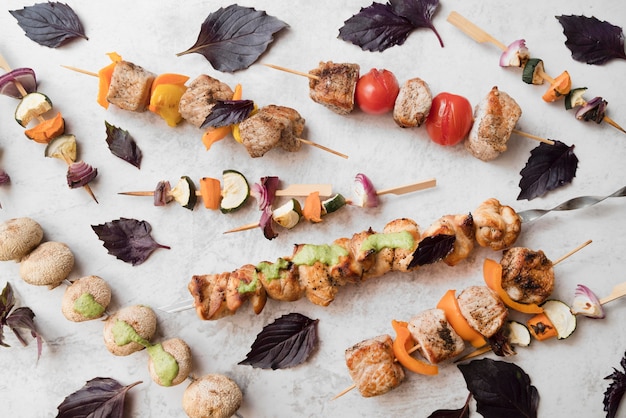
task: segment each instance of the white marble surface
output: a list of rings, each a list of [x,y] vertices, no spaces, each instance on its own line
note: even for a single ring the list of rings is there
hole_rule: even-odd
[[[433,33],[425,29],[413,32],[404,45],[379,53],[368,53],[335,38],[345,19],[371,3],[367,0],[298,2],[270,0],[240,3],[263,10],[289,23],[260,61],[307,71],[326,60],[360,63],[363,72],[374,67],[391,69],[400,81],[417,75],[427,81],[435,94],[445,90],[466,96],[474,105],[495,85],[513,96],[524,110],[518,129],[574,145],[580,163],[574,183],[533,201],[517,201],[519,174],[536,142],[520,137],[512,138],[508,152],[489,164],[471,157],[462,146],[447,148],[431,143],[424,129],[402,130],[388,116],[337,115],[308,100],[307,80],[258,65],[234,74],[219,74],[200,55],[174,56],[194,43],[203,19],[228,1],[155,2],[111,0],[104,2],[68,1],[83,21],[89,40],[73,42],[54,51],[29,41],[8,11],[34,4],[23,0],[6,0],[0,18],[2,53],[13,67],[33,67],[41,87],[66,118],[68,131],[78,136],[80,157],[99,169],[99,177],[91,184],[100,202],[96,205],[84,191],[67,189],[63,163],[44,158],[42,146],[26,139],[13,118],[15,100],[0,97],[0,164],[12,177],[10,186],[0,188],[0,220],[28,216],[42,223],[46,240],[66,242],[75,253],[77,263],[69,279],[98,274],[113,286],[112,311],[137,303],[157,307],[188,297],[186,286],[192,275],[234,270],[242,265],[290,254],[294,243],[327,243],[370,227],[379,230],[394,217],[412,217],[424,228],[444,214],[469,212],[489,196],[518,209],[551,207],[576,195],[606,195],[626,184],[626,136],[609,126],[581,123],[559,105],[544,104],[540,97],[545,87],[532,87],[521,82],[519,71],[498,68],[498,49],[490,45],[477,45],[445,20],[456,9],[505,43],[524,37],[533,56],[543,57],[549,74],[569,70],[575,84],[609,100],[609,116],[626,125],[625,61],[592,67],[572,60],[555,14],[586,14],[626,27],[626,13],[621,3],[560,0],[515,2],[443,0],[433,20],[446,45],[441,49]],[[222,373],[234,378],[245,394],[240,417],[337,416],[346,417],[427,416],[438,408],[460,408],[468,393],[462,376],[455,364],[442,365],[439,377],[409,376],[399,388],[381,397],[366,399],[354,391],[337,400],[330,399],[351,383],[343,358],[344,349],[361,340],[392,331],[390,323],[434,306],[447,289],[480,284],[483,258],[500,256],[481,248],[459,266],[432,265],[410,274],[392,274],[363,284],[342,288],[333,304],[323,309],[304,300],[288,304],[269,301],[260,316],[242,308],[234,317],[214,322],[201,322],[192,310],[176,314],[158,313],[157,341],[178,336],[192,347],[195,374]],[[149,378],[145,351],[121,358],[108,353],[102,341],[102,322],[70,323],[59,311],[64,286],[51,290],[31,286],[20,280],[17,263],[0,264],[0,285],[11,282],[21,306],[31,306],[45,341],[41,359],[36,363],[36,345],[22,346],[5,330],[10,348],[0,348],[0,415],[14,417],[51,417],[65,397],[95,376],[113,377],[123,384],[144,381],[128,393],[126,417],[183,417],[181,401],[186,383],[165,389]],[[204,72],[231,84],[242,83],[244,95],[260,104],[280,104],[296,108],[307,120],[306,138],[349,154],[348,161],[308,146],[293,154],[275,150],[260,159],[250,159],[244,148],[229,139],[206,152],[200,140],[201,131],[186,123],[174,129],[151,113],[134,114],[111,107],[107,112],[96,104],[97,80],[62,68],[62,63],[95,71],[107,64],[110,50],[156,73],[177,72],[194,77]],[[334,190],[350,196],[354,174],[364,171],[379,190],[435,176],[439,187],[410,195],[385,196],[377,209],[346,208],[316,225],[301,224],[270,242],[257,230],[223,236],[226,229],[258,220],[254,204],[228,216],[198,207],[192,212],[176,205],[154,207],[150,199],[117,195],[118,191],[152,189],[160,179],[175,181],[182,175],[220,177],[223,169],[238,169],[253,183],[263,176],[277,175],[286,183],[333,183]],[[604,417],[602,399],[609,375],[626,352],[625,301],[608,304],[606,320],[581,319],[575,335],[564,341],[535,342],[511,359],[529,374],[540,394],[539,417]],[[581,211],[551,214],[525,227],[517,245],[541,249],[553,260],[590,238],[594,243],[558,266],[555,297],[569,301],[577,283],[584,283],[603,296],[625,278],[626,200],[614,199]],[[270,371],[238,365],[263,326],[291,311],[319,319],[319,347],[306,363],[292,369]],[[90,226],[122,217],[146,220],[152,225],[154,238],[172,250],[158,250],[142,265],[134,267],[109,256]],[[145,154],[140,171],[110,154],[105,141],[104,120],[129,131]],[[626,405],[618,415],[626,418]]]

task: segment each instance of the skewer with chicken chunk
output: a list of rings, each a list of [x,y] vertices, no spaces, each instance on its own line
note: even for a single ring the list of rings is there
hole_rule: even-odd
[[[231,100],[234,92],[228,85],[214,78],[204,74],[202,74],[195,78],[190,84],[186,91],[181,97],[179,104],[179,111],[182,117],[194,126],[200,128],[210,114],[218,100]]]
[[[279,258],[275,263],[263,262],[257,267],[259,280],[265,289],[267,296],[272,299],[280,301],[296,301],[303,297],[306,289],[301,285],[298,274],[298,269],[296,265],[287,261],[283,258]]]
[[[400,89],[394,105],[393,114],[393,118],[397,125],[403,128],[419,127],[425,122],[432,105],[432,95],[428,84],[423,80],[417,77],[407,80]]]
[[[385,334],[360,342],[349,348],[345,352],[345,359],[350,375],[359,391],[363,397],[371,397],[381,395],[388,392],[401,384],[405,377],[405,374],[402,366],[395,362],[392,345],[393,343],[391,336]]]
[[[115,67],[112,74],[110,84],[106,98],[108,102],[115,105],[121,109],[138,112],[142,112],[146,110],[150,99],[151,87],[156,75],[139,66],[127,61],[119,61]]]
[[[272,149],[279,146],[287,151],[292,152],[296,151],[300,148],[301,144],[300,138],[304,130],[305,119],[295,110],[284,106],[269,105],[262,108],[255,114],[246,119],[239,124],[239,132],[242,143],[246,148],[250,156],[254,158],[260,157]]]
[[[472,213],[475,229],[475,238],[477,243],[481,246],[490,248],[495,251],[499,251],[509,247],[516,241],[521,231],[521,220],[519,216],[510,206],[503,206],[496,198],[490,198],[484,202]]]
[[[309,94],[311,99],[317,103],[321,104],[328,108],[334,112],[342,115],[350,113],[354,109],[356,84],[359,79],[360,68],[358,64],[344,63],[336,63],[330,61],[326,62],[320,62],[319,67],[309,71],[309,74],[313,76],[309,78]]]
[[[543,303],[554,290],[554,275],[553,264],[541,250],[535,251],[522,247],[515,247],[507,249],[503,252],[503,256],[500,262],[502,266],[502,287],[513,300],[520,303],[531,304],[529,303],[539,304]]]
[[[403,248],[399,247],[393,248],[389,248],[382,250],[393,252],[393,256],[392,271],[408,272],[415,269],[418,266],[412,267],[408,267],[413,259],[413,255],[421,239],[420,229],[417,223],[411,219],[407,218],[400,218],[391,221],[383,228],[383,233],[392,233],[404,231],[408,232],[413,239],[414,244],[409,248]]]
[[[426,237],[440,235],[451,235],[455,236],[454,245],[452,251],[441,260],[451,266],[456,265],[470,254],[474,247],[474,237],[475,233],[474,229],[473,218],[471,214],[466,215],[446,215],[435,222],[424,231],[422,235],[422,239]]]
[[[489,161],[494,159],[507,149],[507,143],[522,113],[521,108],[514,99],[494,86],[485,98],[475,107],[474,116],[475,121],[470,131],[465,144],[466,149],[474,156],[484,161]]]
[[[439,363],[457,356],[462,353],[465,347],[463,340],[455,331],[447,320],[444,311],[440,309],[434,308],[423,311],[411,319],[408,323],[408,328],[414,341],[419,345],[420,352],[430,363],[435,364]]]
[[[470,286],[462,291],[457,298],[458,303],[461,313],[468,323],[470,327],[485,337],[490,339],[504,324],[508,315],[508,311],[505,305],[495,293],[485,286]]]

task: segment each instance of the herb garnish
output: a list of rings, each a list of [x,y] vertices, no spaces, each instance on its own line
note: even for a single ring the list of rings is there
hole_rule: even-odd
[[[606,418],[615,418],[618,408],[623,397],[626,392],[626,366],[626,352],[620,362],[623,372],[614,368],[614,373],[604,378],[607,380],[612,380],[609,386],[604,393],[604,411],[607,412]]]
[[[57,418],[91,417],[102,416],[100,417],[122,418],[124,415],[124,403],[127,392],[133,387],[143,382],[139,381],[127,386],[122,386],[119,382],[111,378],[98,377],[88,381],[82,388],[66,397],[62,403],[57,407],[58,411]]]
[[[612,59],[626,59],[626,54],[624,50],[624,34],[622,28],[605,21],[601,21],[593,16],[591,17],[571,15],[563,15],[559,16],[555,16],[562,26],[564,35],[567,37],[565,44],[572,53],[572,58],[578,61],[594,65],[601,65]]]
[[[107,134],[106,141],[112,154],[124,160],[138,168],[140,168],[142,157],[142,153],[132,136],[127,131],[112,125],[105,121],[106,132]]]
[[[8,282],[0,295],[0,346],[11,347],[4,340],[3,326],[8,326],[13,332],[22,345],[25,346],[28,344],[22,335],[20,334],[19,329],[25,329],[29,330],[32,337],[36,339],[38,348],[37,360],[41,356],[43,340],[41,336],[37,331],[33,320],[35,316],[34,312],[29,307],[21,307],[14,309],[15,303],[15,297],[11,286]]]
[[[81,21],[71,7],[66,4],[58,2],[49,2],[45,3],[40,3],[18,10],[9,11],[13,17],[17,19],[18,24],[24,31],[26,36],[38,44],[52,48],[58,47],[72,39],[77,38],[83,38],[87,40]]]

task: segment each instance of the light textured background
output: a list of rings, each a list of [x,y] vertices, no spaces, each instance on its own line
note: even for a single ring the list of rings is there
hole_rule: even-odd
[[[359,62],[363,73],[374,67],[392,70],[400,82],[417,75],[427,81],[434,94],[446,91],[466,96],[474,105],[495,85],[515,98],[524,111],[518,129],[574,145],[580,163],[574,183],[533,201],[517,201],[519,174],[536,142],[514,135],[507,152],[488,164],[471,157],[462,146],[446,148],[430,142],[424,129],[401,130],[389,116],[337,115],[308,100],[307,80],[258,65],[234,74],[219,74],[200,55],[174,56],[194,44],[203,19],[228,1],[159,2],[110,0],[105,2],[67,1],[82,19],[89,41],[78,40],[54,51],[29,41],[7,10],[21,9],[33,2],[7,0],[1,17],[2,53],[13,67],[34,67],[41,87],[65,117],[68,131],[77,135],[80,157],[100,170],[92,186],[101,203],[95,204],[84,191],[67,189],[63,163],[44,158],[42,146],[26,139],[13,118],[15,100],[0,97],[0,164],[12,177],[11,185],[0,189],[0,220],[28,215],[42,224],[46,240],[66,242],[78,261],[70,279],[99,274],[112,285],[114,297],[109,311],[138,303],[157,307],[188,297],[186,287],[191,275],[235,270],[242,265],[290,254],[294,243],[327,243],[370,227],[377,230],[396,217],[411,217],[424,229],[442,215],[469,212],[490,196],[517,209],[548,208],[577,195],[606,195],[626,184],[626,136],[609,126],[581,123],[559,103],[551,106],[540,100],[545,87],[524,85],[517,70],[498,68],[499,49],[491,45],[477,45],[445,20],[455,9],[505,43],[524,37],[533,56],[543,58],[549,75],[569,70],[575,86],[588,86],[589,98],[599,94],[609,101],[609,115],[626,126],[625,61],[592,67],[572,60],[555,14],[585,14],[626,27],[626,14],[620,2],[549,1],[504,2],[443,0],[433,20],[446,45],[441,49],[433,33],[426,29],[413,32],[403,46],[372,54],[336,38],[343,21],[372,2],[366,0],[298,2],[270,0],[242,3],[267,12],[289,23],[260,61],[307,71],[322,61]],[[343,358],[344,350],[361,340],[392,331],[390,323],[434,306],[447,289],[480,284],[483,258],[500,256],[482,248],[458,266],[432,265],[410,274],[393,274],[356,286],[343,287],[329,308],[316,307],[304,299],[294,303],[269,302],[260,316],[243,307],[233,318],[202,323],[191,310],[173,315],[159,312],[156,341],[174,337],[184,338],[192,348],[195,374],[223,373],[235,379],[244,392],[242,417],[370,417],[405,416],[426,417],[437,408],[459,409],[468,395],[463,378],[455,364],[443,364],[437,377],[410,375],[402,386],[383,396],[366,400],[354,391],[332,402],[331,398],[351,383]],[[184,417],[181,401],[186,383],[166,389],[150,381],[145,351],[119,359],[104,349],[101,322],[69,323],[59,311],[64,285],[52,291],[23,283],[15,263],[0,264],[0,286],[11,281],[21,305],[31,307],[46,341],[38,364],[34,343],[24,348],[7,332],[10,348],[0,349],[2,415],[17,417],[50,417],[65,397],[96,376],[114,377],[124,385],[143,380],[127,396],[127,417]],[[348,161],[307,146],[293,155],[276,150],[254,161],[234,140],[221,141],[206,153],[200,140],[201,131],[185,122],[173,130],[152,113],[134,114],[111,107],[107,112],[96,104],[97,80],[62,68],[62,63],[95,71],[107,64],[110,50],[156,73],[209,74],[233,86],[242,83],[244,95],[261,105],[276,104],[294,107],[307,119],[306,137],[350,155]],[[367,173],[379,190],[433,177],[437,178],[438,188],[403,196],[385,196],[377,209],[344,208],[317,225],[301,224],[270,242],[257,230],[223,236],[222,231],[259,219],[253,204],[229,216],[199,207],[190,212],[174,203],[164,208],[152,206],[151,199],[117,195],[124,190],[151,190],[160,179],[175,183],[181,175],[220,177],[223,169],[238,169],[253,183],[263,176],[276,175],[288,183],[333,183],[334,190],[350,197],[353,179],[358,172]],[[608,304],[606,320],[580,319],[577,331],[568,340],[535,342],[510,359],[527,371],[540,394],[539,417],[604,417],[602,402],[606,379],[626,351],[625,301]],[[625,278],[626,201],[614,199],[582,211],[551,214],[525,227],[517,245],[541,249],[554,260],[590,238],[594,243],[556,268],[557,281],[554,297],[570,302],[577,282],[586,284],[602,297]],[[305,364],[288,370],[267,371],[239,365],[262,326],[291,311],[319,319],[319,347]],[[146,220],[152,225],[154,239],[172,248],[155,252],[144,265],[133,267],[108,255],[90,226],[122,217]],[[140,171],[110,154],[105,141],[104,120],[129,131],[145,154]]]

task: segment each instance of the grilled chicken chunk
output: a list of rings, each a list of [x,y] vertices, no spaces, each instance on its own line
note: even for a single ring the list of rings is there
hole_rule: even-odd
[[[432,103],[432,94],[426,82],[419,78],[414,78],[406,81],[401,88],[395,102],[393,112],[393,118],[397,125],[404,128],[411,127],[419,127],[424,123],[430,111]]]
[[[393,257],[392,270],[395,271],[407,272],[416,268],[416,267],[409,268],[409,265],[413,258],[413,254],[417,247],[421,238],[420,235],[419,227],[415,221],[407,218],[399,218],[387,223],[383,229],[383,233],[389,233],[407,231],[411,234],[414,240],[414,246],[410,249],[397,248],[393,249],[385,249],[380,252],[386,251],[393,252]]]
[[[256,113],[239,124],[240,137],[250,156],[254,158],[263,156],[267,152],[273,148],[279,146],[286,150],[291,152],[296,151],[300,148],[302,142],[297,139],[303,134],[305,120],[301,117],[299,113],[293,109],[286,107],[273,105],[269,105],[262,108]]]
[[[149,103],[151,87],[156,75],[135,64],[125,61],[120,61],[115,66],[112,75],[109,89],[107,93],[107,101],[122,109],[132,111],[140,112],[144,111]]]
[[[268,296],[272,299],[283,301],[293,301],[298,300],[304,296],[306,290],[300,283],[297,268],[294,264],[290,263],[286,269],[278,269],[277,273],[278,277],[274,278],[267,277],[263,271],[258,271],[257,274]],[[265,262],[269,265],[274,263]]]
[[[212,320],[219,319],[234,313],[227,308],[226,301],[226,294],[230,273],[219,273],[221,274],[198,275],[194,275],[188,285],[188,289],[193,297],[197,315],[204,320]]]
[[[247,264],[231,273],[228,282],[226,292],[226,305],[228,309],[234,313],[246,300],[250,299],[255,314],[259,314],[264,307],[267,300],[266,292],[264,286],[259,281],[255,265]]]
[[[430,236],[435,236],[440,234],[447,235],[455,235],[455,240],[453,249],[449,254],[444,257],[442,261],[451,266],[455,265],[466,258],[474,248],[474,234],[475,234],[472,215],[447,215],[441,218],[434,223],[422,234],[422,238]]]
[[[501,300],[487,286],[470,286],[462,291],[457,298],[461,313],[471,327],[485,337],[490,339],[502,327],[506,320],[508,314],[508,310]]]
[[[408,328],[414,340],[420,347],[420,352],[430,363],[435,364],[459,355],[465,348],[464,342],[460,336],[456,333],[445,317],[445,313],[442,309],[432,308],[424,311],[412,318],[408,323]]]
[[[489,247],[493,250],[499,251],[509,247],[515,243],[521,231],[521,220],[513,208],[501,205],[499,201],[493,197],[484,202],[472,213],[475,229],[475,239],[480,246]]]
[[[401,384],[405,377],[404,370],[395,360],[392,346],[393,342],[391,336],[387,335],[382,335],[358,343],[349,348],[345,352],[345,359],[350,375],[359,391],[363,397],[371,397],[381,395],[388,392]]]
[[[545,255],[541,250],[535,251],[521,247],[514,247],[504,251],[500,263],[503,269],[502,278],[502,286],[510,297],[514,300],[521,303],[534,303],[539,304],[545,301],[553,291],[554,287],[554,277],[553,264]]]
[[[320,79],[309,78],[309,93],[312,100],[322,105],[339,114],[349,114],[354,108],[354,99],[356,84],[359,78],[360,68],[358,64],[342,63],[320,62],[319,67],[310,71],[309,74],[316,76]]]
[[[218,100],[231,100],[234,92],[228,85],[218,80],[207,75],[202,74],[192,81],[179,102],[179,112],[186,121],[197,127],[201,126],[209,115]]]
[[[487,96],[475,107],[474,116],[475,121],[465,142],[466,149],[474,156],[484,161],[489,161],[494,159],[507,149],[506,144],[510,137],[514,128],[522,113],[521,109],[514,99],[504,92],[498,90],[497,86],[494,86]]]

